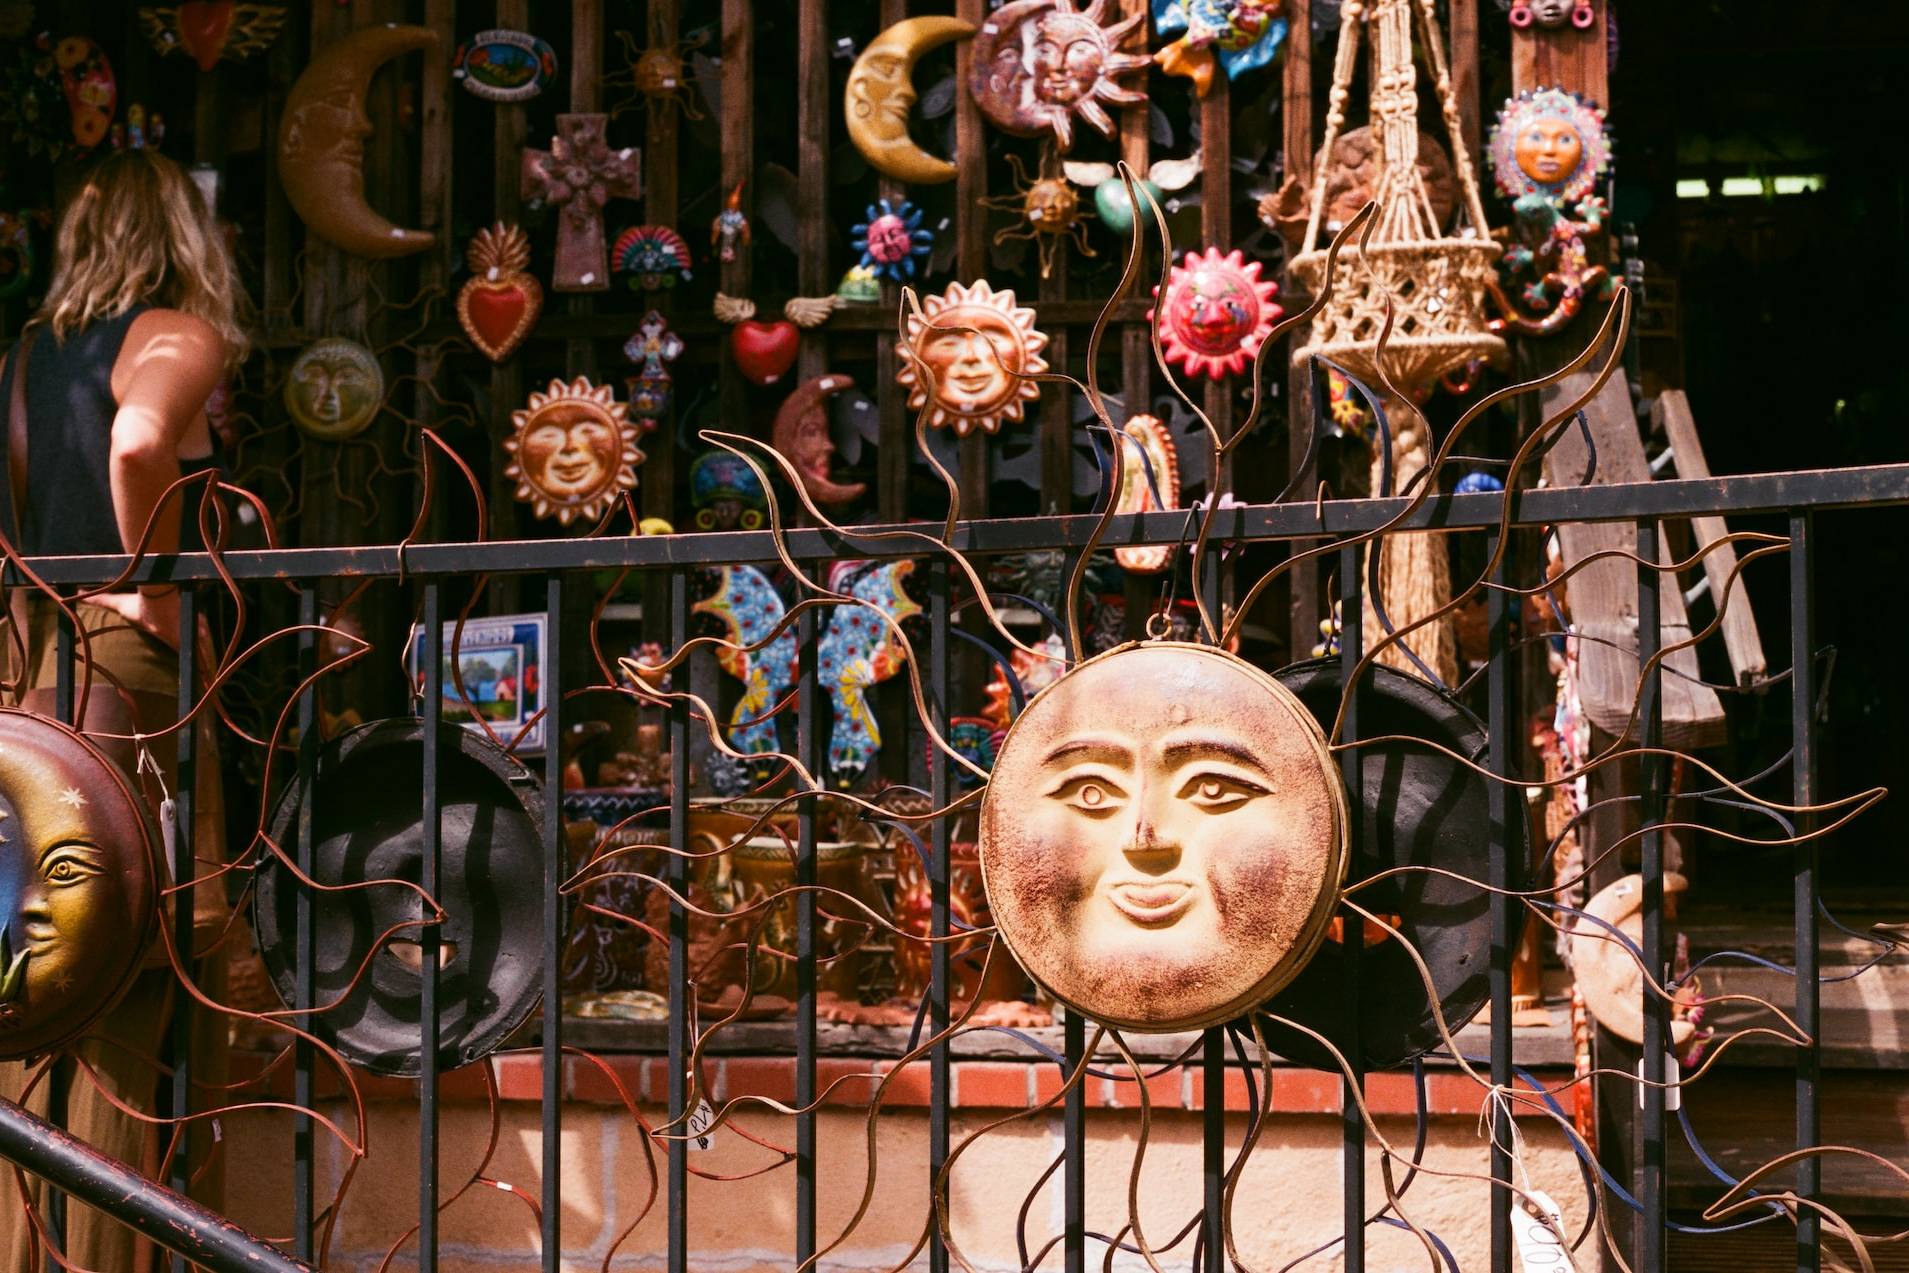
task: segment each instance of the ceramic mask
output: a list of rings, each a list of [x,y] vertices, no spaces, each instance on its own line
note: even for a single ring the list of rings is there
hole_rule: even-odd
[[[1612,149],[1601,109],[1577,95],[1560,89],[1529,90],[1507,101],[1500,110],[1487,145],[1498,192],[1514,202],[1526,196],[1539,196],[1561,212],[1570,209],[1593,194],[1598,180],[1609,170]]]
[[[1000,745],[980,813],[979,853],[989,908],[1021,966],[1060,1001],[1102,1022],[1149,1032],[1188,1029],[1224,1021],[1263,1001],[1292,978],[1324,937],[1344,868],[1346,801],[1323,735],[1298,701],[1262,671],[1213,647],[1157,642],[1125,646],[1080,665],[1028,704]]]
[[[14,1060],[53,1051],[80,1035],[114,1004],[136,975],[157,921],[155,845],[145,806],[115,765],[82,737],[45,717],[11,709],[0,712],[0,1059]]]
[[[1105,27],[1100,25],[1108,0],[1091,0],[1081,9],[1071,0],[1012,0],[992,13],[975,38],[970,90],[981,110],[998,129],[1021,136],[1051,134],[1061,152],[1071,148],[1076,116],[1106,137],[1116,131],[1106,105],[1135,106],[1148,100],[1144,91],[1122,87],[1118,78],[1147,69],[1152,60],[1144,53],[1123,53],[1118,45],[1145,21],[1145,13],[1136,13]]]
[[[386,386],[382,368],[370,351],[356,342],[338,338],[325,338],[313,343],[298,355],[289,370],[284,391],[284,402],[295,423],[305,433],[320,440],[337,441],[353,437],[368,426],[383,404]]]
[[[1170,271],[1166,295],[1157,307],[1165,359],[1182,363],[1188,375],[1205,375],[1215,379],[1242,371],[1255,356],[1283,309],[1271,300],[1278,287],[1272,281],[1260,279],[1260,262],[1247,262],[1238,250],[1222,255],[1217,248],[1190,254]]]
[[[637,483],[636,469],[646,457],[637,446],[637,429],[628,421],[626,405],[616,402],[609,386],[597,387],[581,376],[569,384],[554,379],[543,393],[531,393],[528,408],[512,412],[513,434],[503,445],[512,458],[504,473],[516,481],[516,498],[530,504],[538,517],[554,517],[565,527],[577,518],[589,522],[601,517],[624,491],[633,490]]]
[[[959,436],[977,428],[993,434],[1004,421],[1022,420],[1026,403],[1039,395],[1038,382],[1024,378],[1048,370],[1040,352],[1047,345],[1047,336],[1034,328],[1035,310],[1017,306],[1012,290],[996,292],[983,279],[970,286],[954,283],[941,295],[924,298],[920,313],[909,314],[904,346],[916,356],[902,355],[896,381],[909,389],[908,408],[929,407],[929,423],[935,427],[952,427]],[[933,377],[932,399],[916,357]]]

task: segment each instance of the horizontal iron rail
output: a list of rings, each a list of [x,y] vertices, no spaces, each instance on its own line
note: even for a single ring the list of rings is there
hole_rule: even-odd
[[[415,576],[710,565],[776,560],[772,531],[674,534],[670,535],[233,551],[221,557],[225,570],[240,580]],[[1522,490],[1511,496],[1511,523],[1518,526],[1725,514],[1740,515],[1909,503],[1909,463],[1877,466]],[[1410,502],[1408,497],[1253,505],[1222,509],[1215,517],[1214,539],[1232,542],[1317,538],[1370,531],[1398,516]],[[1090,514],[964,521],[956,526],[952,546],[968,554],[1078,548],[1088,543],[1098,519]],[[921,557],[925,549],[918,538],[870,539],[886,531],[934,532],[936,523],[918,522],[902,526],[857,526],[849,536],[807,527],[783,531],[788,552],[797,559]],[[1438,494],[1401,523],[1400,529],[1478,530],[1496,526],[1503,515],[1504,495]],[[1115,517],[1102,546],[1180,543],[1188,523],[1186,510]],[[33,558],[33,569],[51,585],[87,584],[118,577],[128,566],[125,555]],[[145,559],[131,578],[138,581],[210,581],[220,576],[208,553]]]
[[[126,1164],[109,1157],[12,1102],[0,1098],[0,1158],[44,1179],[158,1244],[215,1273],[313,1273],[311,1265],[287,1255],[214,1212],[144,1176]]]

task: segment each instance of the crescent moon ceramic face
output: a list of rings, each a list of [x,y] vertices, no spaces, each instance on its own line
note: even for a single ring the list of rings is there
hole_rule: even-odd
[[[1147,55],[1119,53],[1117,45],[1146,18],[1142,12],[1103,28],[1100,24],[1106,0],[1093,0],[1078,11],[1071,0],[1014,0],[994,12],[977,38],[971,84],[972,95],[991,122],[1004,131],[1027,137],[1050,131],[1063,152],[1071,147],[1075,114],[1105,136],[1113,136],[1114,126],[1102,103],[1132,106],[1146,101],[1145,93],[1120,87],[1117,77],[1146,69],[1151,60]]]
[[[1246,261],[1238,250],[1223,255],[1215,248],[1202,253],[1190,253],[1170,273],[1166,296],[1159,307],[1165,358],[1183,363],[1188,374],[1214,377],[1239,373],[1251,361],[1283,310],[1271,300],[1277,285],[1260,279],[1260,263]]]
[[[284,393],[286,406],[295,423],[306,433],[321,440],[336,441],[352,437],[368,426],[384,401],[385,383],[381,366],[369,350],[354,342],[338,338],[327,338],[310,344],[294,361],[288,375]]]
[[[645,458],[637,446],[637,430],[628,422],[626,405],[615,402],[610,387],[595,387],[582,377],[568,384],[552,380],[546,393],[532,393],[528,408],[513,413],[514,435],[504,445],[513,458],[505,473],[517,480],[516,497],[532,505],[537,517],[556,517],[563,526],[577,518],[594,519],[606,512],[619,493],[637,486],[635,468]]]
[[[927,49],[972,35],[976,29],[970,23],[950,17],[926,16],[900,21],[881,32],[853,64],[845,90],[845,111],[850,138],[870,164],[886,175],[920,185],[951,181],[955,175],[954,165],[920,150],[909,137],[908,119],[917,97],[911,80],[915,62]]]
[[[156,912],[149,841],[133,797],[115,773],[49,722],[9,712],[0,762],[0,1057],[12,1058],[57,1048],[77,1035],[114,1001],[135,972]]]
[[[968,287],[955,282],[941,295],[923,299],[920,314],[910,314],[904,343],[932,375],[933,393],[928,422],[935,427],[951,427],[961,436],[976,428],[995,433],[1003,421],[1021,420],[1026,402],[1038,397],[1038,382],[1022,378],[1046,371],[1048,365],[1039,353],[1047,345],[1047,335],[1034,329],[1034,310],[1016,306],[1012,290],[995,292],[984,279]],[[918,409],[930,403],[928,384],[914,358],[903,355],[896,381],[909,388],[908,407]]]
[[[1343,872],[1344,798],[1319,729],[1293,697],[1252,665],[1210,647],[1165,642],[1123,647],[1079,666],[1031,702],[1000,746],[982,807],[979,853],[990,908],[1011,950],[1031,975],[1060,1000],[1102,1021],[1143,1030],[1181,1030],[1225,1020],[1268,997],[1297,971],[1322,938]]]

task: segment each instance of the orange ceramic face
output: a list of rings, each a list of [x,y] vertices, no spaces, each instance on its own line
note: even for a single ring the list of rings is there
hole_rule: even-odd
[[[998,751],[982,810],[979,852],[990,907],[1005,939],[1026,970],[1062,1001],[1100,1020],[1139,1029],[1172,1030],[1221,1021],[1263,1000],[1296,971],[1320,939],[1342,870],[1343,800],[1319,731],[1297,701],[1251,665],[1209,647],[1153,642],[1116,650],[1077,668],[1031,702]]]
[[[566,526],[575,518],[593,519],[607,511],[620,492],[636,487],[636,467],[645,457],[636,446],[636,428],[628,422],[626,404],[616,402],[608,386],[596,387],[582,377],[568,384],[552,380],[546,392],[531,394],[528,408],[513,413],[514,434],[504,445],[513,458],[505,473],[516,481],[516,497],[531,504],[538,517],[555,517]]]
[[[935,378],[937,400],[950,411],[965,416],[992,415],[1006,405],[1018,384],[1010,373],[1020,371],[1022,337],[997,312],[968,308],[946,311],[937,316],[936,328],[960,328],[925,331],[919,353]]]
[[[613,477],[620,449],[619,434],[600,412],[584,404],[559,403],[544,411],[522,439],[519,454],[526,480],[559,503],[588,500]]]
[[[1532,180],[1548,185],[1554,185],[1568,178],[1578,166],[1582,156],[1582,140],[1574,126],[1567,120],[1556,118],[1539,118],[1531,121],[1518,135],[1514,151],[1518,167]]]
[[[1034,310],[1016,305],[1013,291],[994,291],[983,279],[970,286],[954,282],[942,295],[924,297],[920,313],[909,315],[897,381],[908,387],[910,408],[928,407],[928,420],[933,427],[952,426],[960,435],[976,428],[995,433],[1003,421],[1022,419],[1025,403],[1039,395],[1038,382],[1030,378],[1048,369],[1040,354],[1048,338],[1033,327]]]

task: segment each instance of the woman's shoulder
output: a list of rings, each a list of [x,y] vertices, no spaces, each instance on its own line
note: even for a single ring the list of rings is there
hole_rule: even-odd
[[[164,342],[189,352],[208,350],[223,358],[224,342],[216,327],[200,317],[180,310],[154,307],[142,310],[127,330],[126,347],[129,351],[150,349],[153,345]]]
[[[223,373],[226,354],[225,342],[215,327],[203,319],[178,310],[157,308],[143,310],[129,327],[112,372],[114,394],[122,403],[135,384],[147,381],[181,386],[202,401]]]

